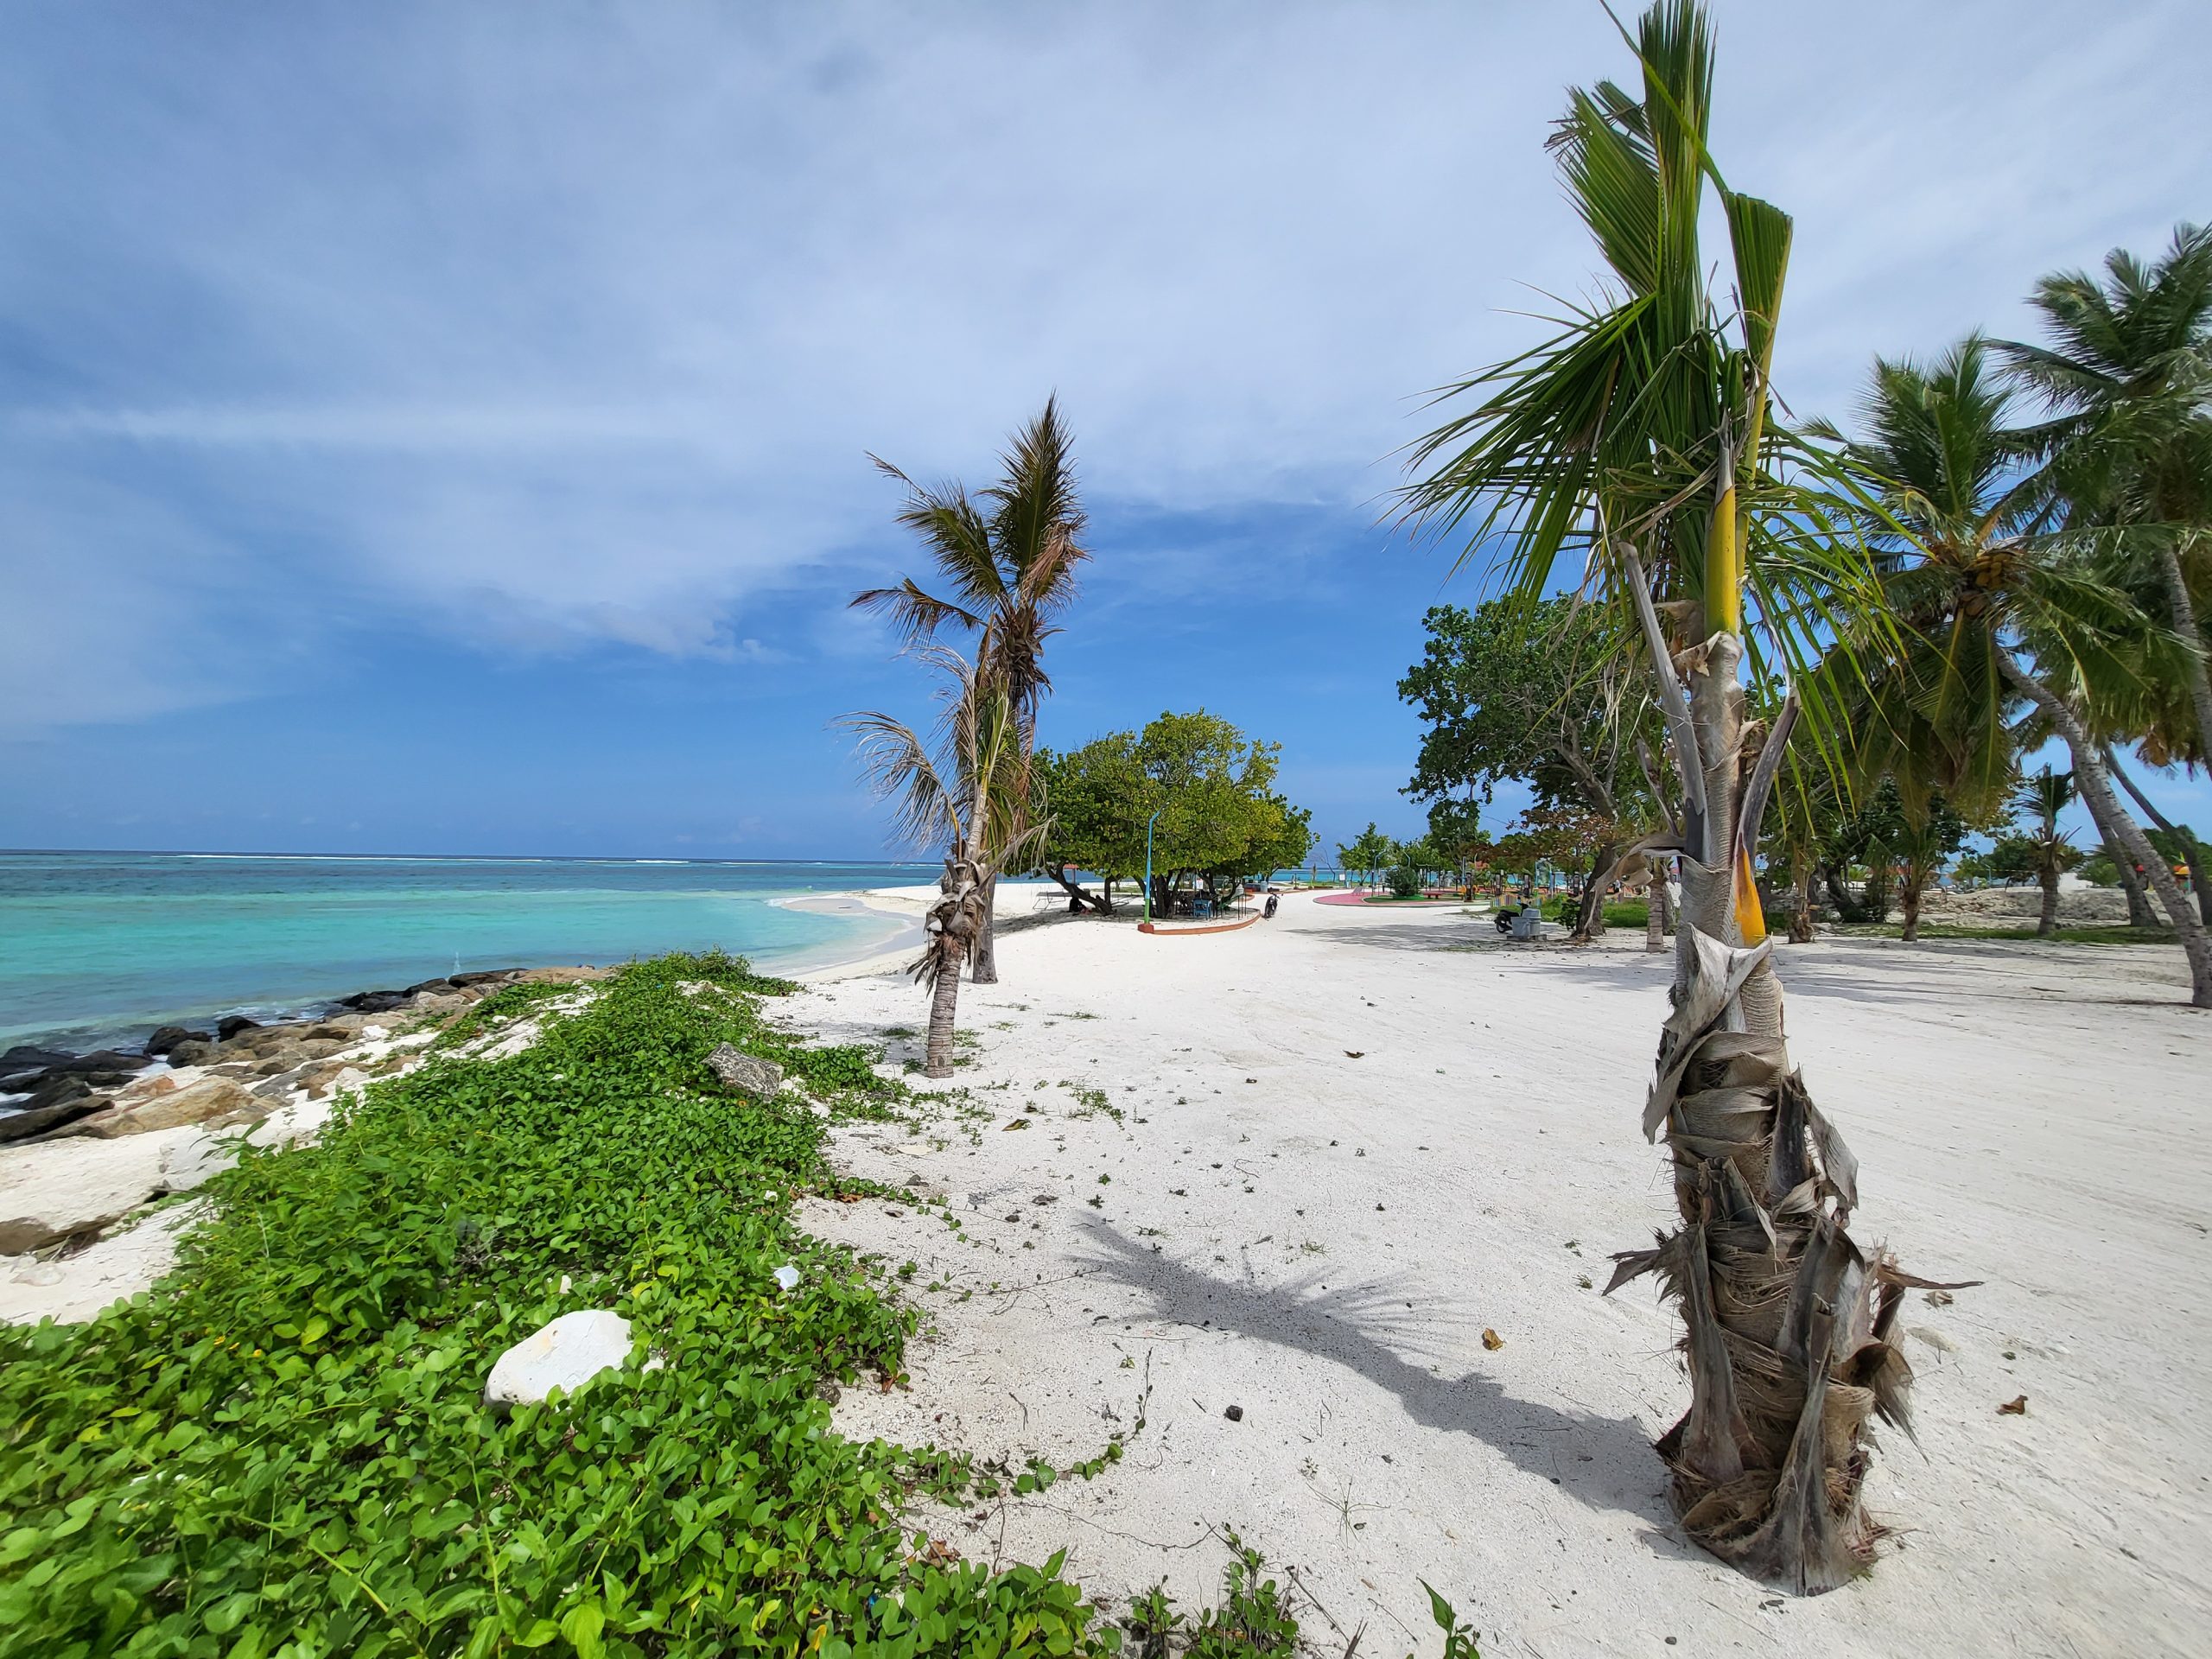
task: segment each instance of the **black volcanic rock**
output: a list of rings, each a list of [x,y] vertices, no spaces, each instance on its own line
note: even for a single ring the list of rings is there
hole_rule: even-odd
[[[372,1014],[388,1012],[404,1006],[409,1001],[407,993],[390,990],[372,990],[356,994],[340,1000],[338,1006]]]
[[[74,1097],[0,1116],[0,1145],[30,1140],[64,1127],[93,1113],[107,1103],[107,1097],[86,1090]]]
[[[0,1077],[11,1077],[20,1074],[42,1072],[55,1065],[67,1064],[73,1057],[64,1052],[44,1049],[28,1045],[17,1045],[0,1054]]]
[[[43,1079],[24,1101],[22,1109],[26,1111],[38,1111],[52,1106],[90,1096],[93,1091],[92,1084],[82,1075],[49,1072],[42,1075]]]
[[[213,1040],[209,1033],[193,1030],[181,1026],[171,1025],[160,1027],[148,1039],[143,1052],[149,1056],[168,1055],[180,1043],[188,1041],[209,1042]]]
[[[219,1042],[228,1042],[242,1032],[259,1027],[262,1022],[243,1015],[234,1014],[224,1017],[217,1022],[216,1038]]]
[[[134,1074],[146,1065],[145,1057],[111,1050],[102,1050],[65,1059],[49,1067],[49,1071],[86,1074]]]

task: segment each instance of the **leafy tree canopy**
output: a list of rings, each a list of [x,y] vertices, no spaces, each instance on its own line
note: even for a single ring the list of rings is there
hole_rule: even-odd
[[[1413,778],[1405,792],[1419,799],[1465,806],[1465,830],[1472,831],[1477,801],[1488,802],[1497,781],[1529,779],[1540,806],[1573,805],[1615,817],[1641,817],[1649,787],[1636,762],[1635,740],[1657,736],[1640,679],[1615,671],[1620,656],[1570,610],[1571,601],[1557,597],[1530,607],[1507,599],[1486,602],[1472,611],[1446,604],[1427,611],[1425,656],[1399,683],[1400,697],[1417,709],[1426,726]]]
[[[1374,873],[1382,871],[1397,861],[1397,844],[1394,839],[1380,832],[1376,823],[1371,820],[1353,842],[1338,846],[1339,868],[1347,872]]]
[[[1069,865],[1119,879],[1141,878],[1145,868],[1147,823],[1158,812],[1153,830],[1153,863],[1156,873],[1256,876],[1303,863],[1313,845],[1309,811],[1292,805],[1274,788],[1281,745],[1249,740],[1231,722],[1201,710],[1192,714],[1164,713],[1138,733],[1116,732],[1065,753],[1039,750],[1037,763],[1052,821],[1044,862]]]

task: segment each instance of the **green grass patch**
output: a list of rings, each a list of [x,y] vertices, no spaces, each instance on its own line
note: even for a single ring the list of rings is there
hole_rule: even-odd
[[[213,1218],[187,1239],[181,1272],[86,1325],[0,1331],[0,1652],[78,1659],[106,1655],[249,1659],[545,1654],[604,1656],[1103,1652],[1117,1640],[1052,1563],[994,1573],[922,1547],[898,1524],[901,1499],[915,1482],[951,1496],[972,1478],[958,1461],[839,1437],[815,1388],[823,1377],[896,1379],[915,1319],[849,1255],[794,1228],[793,1193],[830,1185],[821,1118],[797,1098],[756,1103],[715,1089],[703,1058],[721,1040],[780,1062],[841,1113],[896,1110],[901,1090],[875,1078],[868,1050],[804,1046],[762,1021],[760,998],[785,988],[726,957],[665,958],[627,966],[522,1053],[493,1064],[442,1057],[340,1109],[315,1147],[249,1156],[212,1185]],[[482,1405],[483,1380],[500,1351],[563,1311],[611,1306],[633,1322],[632,1365],[575,1397],[497,1416]],[[530,1011],[544,994],[518,986],[474,1010],[477,1027]],[[787,1262],[802,1277],[787,1295],[772,1276]],[[689,995],[679,986],[703,979],[725,995]]]

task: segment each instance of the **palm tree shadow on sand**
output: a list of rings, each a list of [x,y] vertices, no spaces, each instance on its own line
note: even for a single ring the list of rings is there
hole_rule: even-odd
[[[1346,1369],[1398,1397],[1414,1421],[1430,1428],[1473,1437],[1510,1462],[1595,1510],[1623,1512],[1642,1522],[1643,1540],[1657,1554],[1686,1559],[1695,1555],[1674,1533],[1650,1437],[1637,1422],[1515,1398],[1496,1379],[1478,1370],[1457,1377],[1437,1375],[1363,1328],[1392,1303],[1389,1290],[1378,1283],[1326,1292],[1311,1274],[1269,1288],[1211,1276],[1131,1241],[1102,1221],[1085,1223],[1084,1276],[1122,1284],[1149,1300],[1152,1317],[1164,1322],[1225,1331],[1304,1352]]]

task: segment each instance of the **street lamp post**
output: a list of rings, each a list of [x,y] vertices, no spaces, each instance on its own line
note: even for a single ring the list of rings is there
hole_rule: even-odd
[[[1155,811],[1148,817],[1147,834],[1147,861],[1145,884],[1145,906],[1144,919],[1148,925],[1152,920],[1154,827],[1161,811]]]

